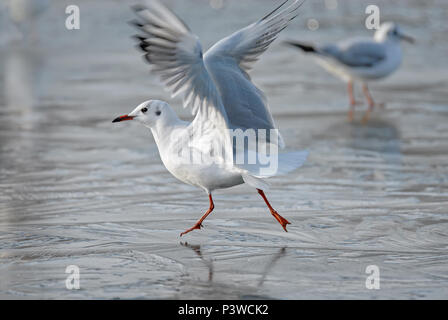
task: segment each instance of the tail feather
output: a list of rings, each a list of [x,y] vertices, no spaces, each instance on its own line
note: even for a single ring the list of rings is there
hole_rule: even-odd
[[[285,41],[285,43],[292,46],[297,47],[304,51],[304,52],[319,53],[313,45],[299,42],[291,41]]]
[[[308,151],[304,151],[300,151],[278,154],[278,161],[277,170],[273,170],[272,172],[267,171],[268,173],[264,172],[262,175],[260,172],[259,167],[255,166],[255,168],[248,166],[239,166],[244,181],[248,184],[258,189],[265,190],[270,186],[262,179],[267,178],[274,176],[283,175],[289,173],[302,166],[306,160],[308,155]]]
[[[256,177],[248,173],[244,173],[243,175],[242,173],[242,177],[244,181],[244,182],[253,187],[257,189],[264,190],[268,190],[269,188],[269,184],[265,181],[262,179],[258,177]]]
[[[309,152],[305,150],[303,151],[299,151],[279,154],[278,168],[276,176],[277,175],[283,175],[295,170],[300,167],[304,164],[308,156]]]

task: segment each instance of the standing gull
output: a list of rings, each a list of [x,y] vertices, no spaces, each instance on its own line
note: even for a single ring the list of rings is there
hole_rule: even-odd
[[[364,124],[368,121],[370,113],[376,106],[367,86],[368,82],[386,77],[398,69],[402,61],[402,52],[400,44],[401,40],[403,40],[413,43],[413,38],[403,34],[399,26],[394,23],[388,22],[381,25],[375,33],[373,38],[350,38],[333,44],[329,44],[318,46],[292,41],[288,41],[287,43],[315,56],[318,63],[328,71],[339,77],[348,83],[348,91],[350,102],[350,107],[348,115],[350,121],[353,120],[354,109],[357,103],[354,98],[353,89],[353,81],[361,81],[363,85],[363,91],[368,103],[368,109],[363,118]]]
[[[139,19],[133,23],[141,32],[136,38],[147,62],[152,65],[152,70],[160,75],[162,80],[173,95],[183,94],[183,107],[190,107],[195,117],[192,122],[181,121],[167,102],[153,100],[145,101],[128,114],[117,118],[112,121],[137,120],[152,131],[163,163],[170,173],[178,179],[188,184],[202,188],[208,195],[210,204],[209,208],[193,227],[183,232],[181,236],[196,229],[200,229],[204,220],[214,209],[212,191],[245,183],[256,188],[274,217],[286,231],[287,220],[278,214],[270,204],[264,192],[268,186],[263,179],[278,174],[285,174],[301,166],[306,161],[307,151],[276,154],[276,170],[262,170],[262,164],[235,161],[235,156],[259,156],[260,149],[236,148],[231,132],[252,130],[258,132],[264,131],[275,132],[275,125],[264,95],[251,81],[248,72],[251,66],[296,15],[301,3],[288,0],[260,20],[240,30],[218,42],[204,54],[197,37],[175,14],[158,1],[150,1],[147,6],[133,6]],[[270,151],[284,145],[281,135],[272,134],[264,140]],[[261,135],[256,135],[257,144],[263,140]]]

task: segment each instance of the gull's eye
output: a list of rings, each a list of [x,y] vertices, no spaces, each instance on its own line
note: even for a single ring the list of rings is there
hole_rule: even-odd
[[[148,109],[147,107],[143,108],[140,110],[144,113],[145,113],[149,110]]]
[[[161,112],[161,110],[160,112],[159,110],[154,113],[158,116],[160,116]]]

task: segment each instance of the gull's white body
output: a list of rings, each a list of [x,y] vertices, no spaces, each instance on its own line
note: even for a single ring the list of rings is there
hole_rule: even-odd
[[[238,169],[220,164],[201,164],[183,163],[175,160],[178,149],[177,141],[182,140],[181,135],[188,135],[192,128],[192,123],[180,120],[169,105],[157,100],[151,103],[160,105],[157,107],[163,109],[161,116],[166,118],[158,121],[157,125],[150,128],[158,148],[161,159],[164,165],[171,174],[182,182],[204,189],[208,193],[216,189],[226,188],[244,183],[241,173]],[[164,116],[169,113],[169,116]]]
[[[209,194],[216,189],[231,187],[245,182],[259,189],[264,189],[268,186],[262,179],[275,174],[260,174],[251,168],[235,164],[233,157],[235,151],[230,140],[229,130],[236,129],[260,129],[271,130],[276,128],[264,94],[252,82],[247,72],[251,65],[296,15],[296,11],[300,5],[297,0],[280,10],[288,1],[260,20],[218,42],[204,54],[197,38],[177,16],[157,1],[150,1],[147,7],[138,6],[134,8],[140,20],[134,23],[144,34],[137,37],[146,59],[153,67],[153,71],[160,74],[166,85],[175,95],[184,94],[184,107],[190,107],[196,116],[191,123],[180,120],[174,111],[167,103],[160,101],[146,101],[127,115],[141,122],[151,130],[159,150],[162,161],[171,174],[183,182],[202,188]],[[189,163],[179,162],[176,156],[179,151],[179,141],[187,141],[187,146],[181,147],[203,155],[215,154],[219,147],[224,146],[224,151],[222,158],[216,156],[212,162]],[[306,159],[307,151],[280,154],[277,174],[289,172],[301,166]],[[266,141],[269,145],[283,147],[283,140],[279,134],[278,139]],[[145,115],[141,110],[145,108],[149,109]],[[155,110],[161,114],[155,116]],[[246,153],[255,151],[245,150]]]

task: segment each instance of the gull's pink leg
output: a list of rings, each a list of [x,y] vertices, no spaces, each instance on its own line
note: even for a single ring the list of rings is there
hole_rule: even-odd
[[[375,103],[370,93],[366,84],[363,84],[363,91],[368,103],[368,109],[365,114],[362,120],[363,123],[367,123],[369,119],[370,115],[370,114],[373,110],[375,106]]]
[[[181,237],[186,234],[196,229],[200,229],[202,227],[202,223],[211,212],[213,211],[214,207],[213,199],[211,194],[209,194],[209,198],[210,204],[209,208],[206,213],[202,216],[192,228],[188,229],[180,234]]]
[[[351,81],[349,81],[347,87],[350,103],[350,108],[348,113],[348,117],[349,121],[353,121],[355,107],[357,104],[357,103],[354,97],[353,88],[353,82]]]
[[[283,229],[287,232],[286,225],[291,223],[277,213],[272,207],[266,197],[262,189],[257,189],[258,192],[264,200],[269,209],[271,213],[278,222],[282,225]]]

